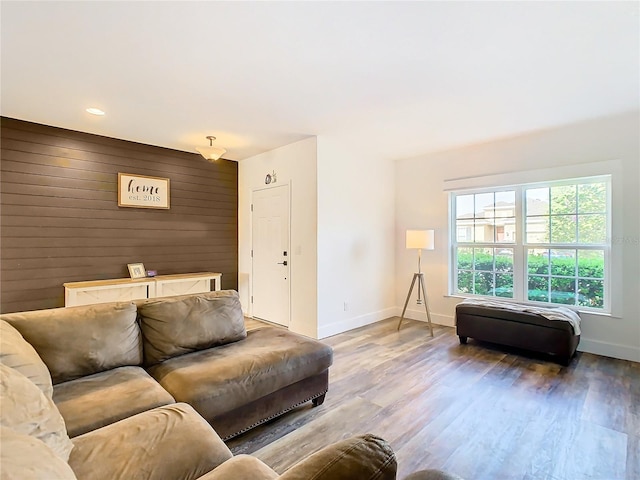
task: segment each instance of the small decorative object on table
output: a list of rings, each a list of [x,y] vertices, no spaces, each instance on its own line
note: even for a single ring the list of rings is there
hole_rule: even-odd
[[[133,264],[127,264],[131,279],[143,278],[147,277],[146,276],[146,272],[143,264],[141,263],[135,263]]]
[[[157,275],[157,271],[155,270],[148,270],[147,273],[147,277],[155,277]]]

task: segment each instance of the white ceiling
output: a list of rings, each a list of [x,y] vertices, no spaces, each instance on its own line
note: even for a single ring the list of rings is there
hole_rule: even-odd
[[[639,2],[159,2],[11,2],[1,1],[1,113],[5,116],[187,151],[207,144],[206,135],[217,135],[216,145],[229,150],[225,158],[240,160],[312,135],[340,135],[358,145],[373,145],[381,158],[397,159],[639,108],[640,26]],[[90,105],[107,111],[104,117],[93,117],[84,111]]]

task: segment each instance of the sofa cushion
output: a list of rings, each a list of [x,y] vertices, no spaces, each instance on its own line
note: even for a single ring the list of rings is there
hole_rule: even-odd
[[[33,347],[27,342],[17,330],[4,320],[0,320],[0,363],[19,371],[34,383],[50,398],[53,392],[51,376],[47,367]]]
[[[249,332],[246,340],[173,358],[150,368],[149,372],[176,400],[189,403],[210,422],[216,416],[269,394],[289,385],[327,370],[332,362],[332,349],[321,342],[274,327],[263,327]]]
[[[137,302],[144,342],[144,358],[146,366],[153,365],[170,358],[218,345],[222,345],[243,339],[247,337],[238,292],[230,290],[191,295],[158,298]]]
[[[0,427],[0,464],[1,480],[76,480],[74,473],[68,464],[57,456],[45,443],[32,436],[21,434],[9,428]]]
[[[121,367],[59,384],[54,387],[53,399],[65,421],[69,436],[74,437],[133,415],[160,406],[170,404],[175,402],[172,396],[164,389],[140,367]]]
[[[51,398],[46,397],[38,387],[20,372],[4,365],[0,364],[0,403],[2,407],[0,411],[0,425],[10,428],[19,433],[30,435],[42,441],[50,447],[59,458],[66,461],[73,446],[67,434],[63,419]]]
[[[79,479],[105,480],[126,479],[164,480],[169,479],[192,480],[210,471],[230,458],[232,454],[208,423],[187,404],[174,404],[146,411],[104,427],[74,438],[74,448],[68,462]]]
[[[131,365],[140,365],[142,361],[142,342],[140,330],[136,320],[136,307],[134,303],[115,303],[110,303],[4,314],[2,318],[14,326],[35,349],[49,369],[54,384],[117,367]]]

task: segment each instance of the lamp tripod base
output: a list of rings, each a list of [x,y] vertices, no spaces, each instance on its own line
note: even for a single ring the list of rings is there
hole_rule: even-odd
[[[427,296],[424,279],[424,273],[414,273],[412,281],[404,306],[400,320],[397,329],[399,332],[411,295],[417,279],[418,283],[418,293],[422,292],[424,300],[424,304],[428,322],[430,330],[430,336],[433,337],[433,329],[428,306]],[[423,303],[419,299],[418,304]]]

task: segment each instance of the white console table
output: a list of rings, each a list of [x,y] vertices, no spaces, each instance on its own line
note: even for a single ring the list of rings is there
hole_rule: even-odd
[[[65,307],[119,301],[125,301],[166,296],[201,293],[213,290],[211,284],[214,280],[213,291],[221,289],[221,273],[203,272],[199,273],[166,275],[136,279],[127,278],[64,283],[65,293]]]

